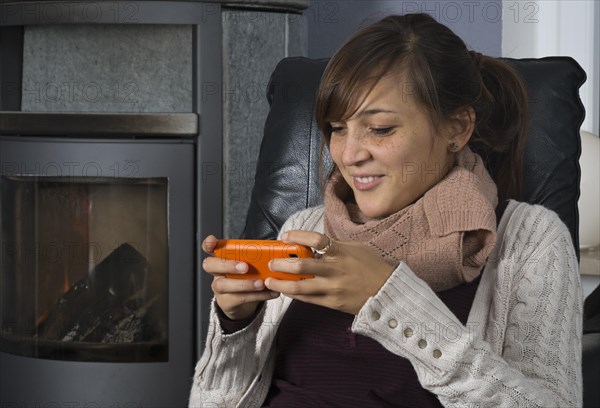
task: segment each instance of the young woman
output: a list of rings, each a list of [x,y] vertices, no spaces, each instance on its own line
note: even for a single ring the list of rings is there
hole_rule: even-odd
[[[361,30],[344,44],[327,65],[317,96],[317,121],[334,164],[325,189],[324,205],[294,214],[281,229],[280,240],[312,246],[319,256],[292,263],[282,259],[271,261],[271,270],[313,274],[316,278],[300,281],[227,279],[224,273],[246,273],[247,264],[208,257],[203,269],[213,275],[214,304],[206,347],[196,369],[190,401],[192,407],[364,407],[483,406],[548,407],[581,406],[581,299],[576,258],[568,230],[555,214],[546,209],[510,200],[518,198],[528,103],[522,83],[510,67],[499,60],[470,51],[456,35],[428,15],[416,14],[388,17]],[[486,162],[477,152],[497,151],[504,155],[501,164]],[[208,236],[202,246],[210,254],[217,238]]]

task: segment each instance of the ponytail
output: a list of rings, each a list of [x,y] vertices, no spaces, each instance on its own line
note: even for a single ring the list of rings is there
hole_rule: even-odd
[[[475,71],[481,82],[481,90],[480,95],[474,106],[476,117],[475,129],[469,145],[482,156],[497,185],[500,202],[509,199],[520,199],[523,183],[523,158],[525,147],[525,138],[528,125],[528,104],[525,86],[519,75],[512,67],[502,60],[470,51],[471,56],[476,67]]]

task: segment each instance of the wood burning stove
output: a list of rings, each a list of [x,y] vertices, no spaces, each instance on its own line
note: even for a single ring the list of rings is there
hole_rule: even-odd
[[[198,238],[209,233],[221,234],[222,178],[212,170],[221,166],[221,98],[201,98],[203,86],[221,82],[221,23],[218,5],[211,5],[209,16],[205,4],[193,3],[166,2],[130,2],[141,10],[136,23],[192,24],[193,112],[174,113],[20,112],[19,90],[3,96],[0,110],[0,407],[177,407],[186,405],[194,366],[202,348],[207,312],[212,295],[209,277],[197,272],[202,258]],[[4,46],[8,37],[17,39],[17,46],[0,48],[0,73],[4,84],[20,81],[18,41],[23,39],[16,28],[27,13],[2,13],[0,37]]]

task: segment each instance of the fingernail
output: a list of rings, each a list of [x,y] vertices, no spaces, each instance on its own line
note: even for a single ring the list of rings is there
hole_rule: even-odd
[[[255,289],[260,289],[258,290],[264,289],[265,286],[263,281],[259,279],[260,280],[256,280],[253,282]]]
[[[267,278],[264,282],[264,283],[267,288],[269,287],[271,282],[271,278]]]
[[[243,273],[247,272],[248,267],[247,266],[244,262],[240,262],[235,265],[235,269],[239,272]]]
[[[273,298],[279,297],[280,293],[279,292],[271,291],[270,294]]]
[[[281,235],[281,240],[284,241],[286,241],[288,236],[288,234],[289,233],[285,232]]]

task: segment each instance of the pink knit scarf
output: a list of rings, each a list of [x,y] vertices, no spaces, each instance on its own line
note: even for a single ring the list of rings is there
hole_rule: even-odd
[[[497,204],[497,190],[480,157],[466,146],[457,156],[457,164],[446,176],[414,203],[383,219],[369,219],[362,214],[356,205],[348,200],[352,198],[352,192],[337,170],[326,186],[324,220],[326,234],[337,240],[349,240],[362,242],[372,248],[389,264],[396,265],[402,260],[435,291],[442,291],[473,280],[479,275],[496,241],[496,223],[495,208]]]

